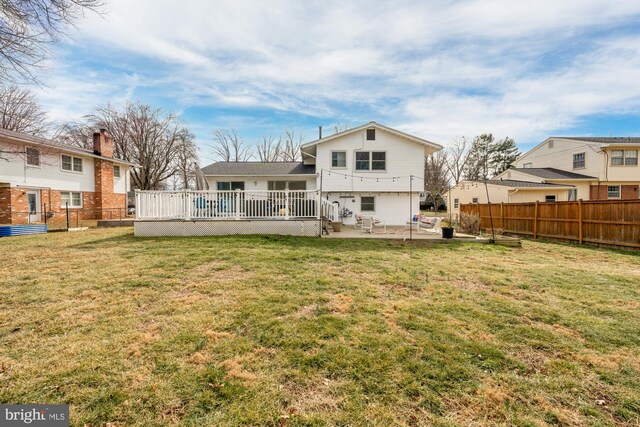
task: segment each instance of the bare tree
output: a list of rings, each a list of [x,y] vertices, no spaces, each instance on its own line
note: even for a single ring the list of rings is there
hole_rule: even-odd
[[[184,185],[188,167],[184,163],[193,162],[195,147],[193,135],[173,113],[166,114],[160,109],[142,103],[127,103],[124,107],[119,108],[109,105],[97,109],[93,114],[85,116],[83,122],[67,124],[58,132],[57,140],[86,148],[92,149],[92,134],[101,127],[107,130],[114,140],[114,156],[140,165],[140,167],[132,169],[132,183],[135,188],[148,190],[164,188],[168,179],[178,174],[183,174],[180,180]],[[185,171],[180,170],[181,165],[185,167]]]
[[[176,148],[175,165],[176,174],[175,175],[176,181],[174,184],[174,189],[186,189],[195,188],[195,176],[196,172],[195,167],[199,160],[198,158],[197,147],[195,143],[195,136],[191,132],[187,132],[182,139]]]
[[[443,151],[439,151],[426,157],[425,156],[424,179],[425,190],[427,194],[427,201],[429,201],[433,204],[435,209],[444,204],[446,204],[442,196],[446,192],[449,187],[449,173],[447,167],[447,152]]]
[[[270,136],[262,136],[256,143],[256,150],[258,158],[262,162],[275,162],[279,160],[281,156],[282,142],[279,138],[277,141],[274,137]]]
[[[38,82],[36,71],[42,67],[42,63],[49,55],[49,47],[66,33],[69,28],[87,11],[93,11],[98,12],[103,4],[101,0],[0,0],[0,82]]]
[[[292,127],[288,127],[284,132],[282,138],[282,149],[280,157],[280,160],[287,162],[293,162],[301,160],[301,146],[304,141],[304,136],[301,134],[297,134],[296,130]]]
[[[462,137],[463,138],[454,140],[454,145],[450,146],[447,151],[446,162],[446,166],[450,177],[454,184],[458,184],[463,178],[468,158],[467,143],[466,139]]]
[[[27,89],[19,87],[15,85],[0,86],[0,128],[26,133],[38,136],[43,136],[48,131],[49,125],[46,114],[40,107],[35,96]]]
[[[335,124],[333,128],[335,134],[346,131],[347,130],[351,127],[349,123],[345,122],[346,123],[336,125]]]
[[[253,157],[253,154],[250,147],[238,134],[235,130],[218,130],[214,132],[212,151],[214,155],[221,161],[225,161],[242,162],[247,161]]]

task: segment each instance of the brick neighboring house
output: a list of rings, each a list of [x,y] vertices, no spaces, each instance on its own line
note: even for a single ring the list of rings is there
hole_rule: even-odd
[[[127,204],[127,191],[130,186],[129,171],[133,164],[113,157],[113,140],[104,129],[93,135],[93,151],[59,143],[27,134],[0,129],[0,224],[18,224],[43,222],[47,219],[54,221],[66,221],[66,205],[74,218],[82,220],[108,218],[126,214]]]

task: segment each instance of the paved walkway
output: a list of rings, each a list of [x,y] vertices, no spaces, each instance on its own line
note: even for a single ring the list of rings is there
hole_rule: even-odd
[[[411,231],[401,226],[388,226],[385,234],[383,227],[373,229],[374,233],[365,232],[355,229],[349,225],[343,225],[341,232],[335,232],[329,227],[329,235],[323,235],[322,238],[337,238],[372,239],[421,240],[426,240],[447,242],[456,241],[465,241],[488,240],[478,238],[475,236],[458,233],[456,233],[454,239],[443,239],[441,232],[429,231],[422,230],[418,232],[414,229]]]

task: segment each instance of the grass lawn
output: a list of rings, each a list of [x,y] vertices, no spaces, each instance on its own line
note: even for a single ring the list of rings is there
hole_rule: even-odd
[[[521,249],[481,245],[403,245],[387,241],[270,237],[175,238],[153,239],[134,238],[129,228],[0,239],[0,403],[70,403],[72,425],[216,425],[442,425],[638,425],[640,421],[640,258],[638,254],[526,241]]]

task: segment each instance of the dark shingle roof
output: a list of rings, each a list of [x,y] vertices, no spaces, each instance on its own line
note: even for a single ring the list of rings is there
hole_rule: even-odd
[[[576,137],[564,136],[562,137],[554,137],[552,138],[565,139],[570,139],[582,141],[599,143],[610,144],[628,143],[631,144],[640,144],[640,137]]]
[[[549,179],[553,180],[558,179],[590,179],[594,180],[598,178],[590,176],[562,170],[554,168],[514,168],[510,170],[521,172],[524,173],[545,179]]]
[[[543,183],[523,181],[513,180],[505,180],[502,179],[498,180],[488,180],[487,183],[489,184],[505,186],[523,188],[539,188],[568,187],[573,187],[572,185]]]
[[[266,176],[271,175],[275,176],[290,175],[315,175],[315,165],[305,165],[301,162],[217,162],[202,168],[202,172],[206,175],[252,176]]]
[[[21,132],[18,132],[2,128],[0,128],[0,137],[5,137],[14,140],[18,140],[30,144],[44,146],[69,152],[86,155],[94,158],[98,158],[113,161],[134,166],[139,166],[133,163],[114,157],[107,157],[96,154],[94,151],[79,147],[44,138]]]

